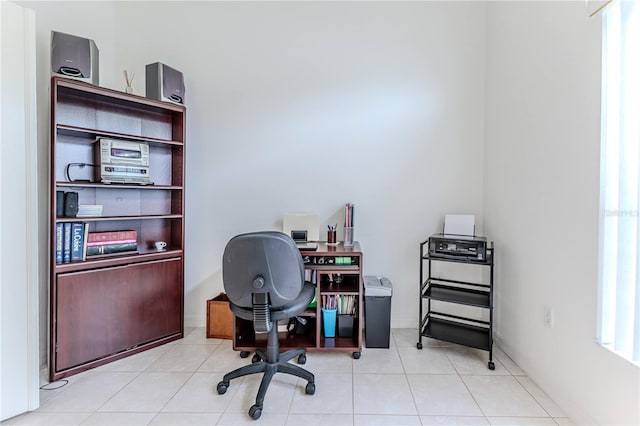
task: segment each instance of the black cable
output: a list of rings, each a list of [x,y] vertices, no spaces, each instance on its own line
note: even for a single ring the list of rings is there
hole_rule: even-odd
[[[69,172],[70,167],[76,167],[83,168],[87,166],[92,167],[98,167],[97,165],[86,163],[68,163],[65,168],[65,178],[66,176],[68,182],[73,182],[82,181],[86,182],[91,180],[79,179],[71,179]]]
[[[59,389],[67,385],[70,382],[66,379],[65,379],[54,382],[48,383],[40,387],[39,389],[44,390],[54,390]],[[52,388],[46,387],[48,386],[57,383],[61,385]]]

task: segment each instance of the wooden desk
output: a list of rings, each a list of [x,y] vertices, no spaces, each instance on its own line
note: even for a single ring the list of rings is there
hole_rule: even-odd
[[[305,266],[306,279],[317,285],[317,304],[298,315],[307,321],[306,326],[297,325],[295,332],[279,331],[280,345],[282,349],[302,347],[308,350],[320,350],[352,352],[353,358],[357,359],[361,356],[362,342],[362,327],[364,319],[363,304],[363,254],[357,240],[352,247],[344,247],[341,241],[336,245],[329,245],[325,242],[319,242],[317,250],[301,252]],[[323,332],[322,309],[322,297],[354,297],[356,301],[355,313],[352,317],[353,325],[351,336],[340,336],[337,324],[335,337],[325,337]],[[247,356],[249,352],[267,346],[267,334],[256,334],[252,322],[235,317],[234,325],[233,349],[241,351],[241,356]],[[281,323],[280,327],[287,325]],[[342,317],[347,320],[351,318]]]

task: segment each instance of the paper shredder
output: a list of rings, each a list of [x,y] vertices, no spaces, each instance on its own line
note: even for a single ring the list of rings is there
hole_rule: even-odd
[[[389,348],[390,336],[390,319],[392,288],[391,282],[387,277],[373,276],[364,276],[364,289],[365,301],[364,305],[365,317],[364,331],[365,337],[365,344],[367,348]]]

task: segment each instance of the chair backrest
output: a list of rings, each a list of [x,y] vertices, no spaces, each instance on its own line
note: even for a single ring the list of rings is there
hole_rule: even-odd
[[[269,307],[274,308],[285,307],[289,303],[295,301],[301,292],[304,284],[304,265],[299,250],[291,237],[280,232],[270,231],[243,234],[233,237],[226,245],[223,256],[223,280],[225,291],[231,303],[239,306],[248,308],[253,306],[253,294],[268,293]]]

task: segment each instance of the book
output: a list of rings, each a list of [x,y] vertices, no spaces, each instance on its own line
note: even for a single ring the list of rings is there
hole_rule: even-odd
[[[69,222],[65,222],[63,228],[63,262],[68,264],[71,260],[71,232],[72,224]]]
[[[56,223],[56,245],[55,260],[56,264],[63,263],[63,223]]]
[[[84,232],[85,224],[81,222],[75,222],[71,224],[71,261],[79,261],[83,260],[83,252],[84,242],[83,244],[84,236]]]
[[[82,261],[86,260],[87,247],[88,241],[89,227],[89,223],[85,223],[84,226],[84,237],[83,242]]]
[[[128,240],[137,240],[137,231],[133,230],[123,230],[121,231],[92,232],[89,233],[88,240],[89,243],[98,242],[121,241]]]
[[[123,244],[134,243],[138,242],[134,239],[128,239],[124,240],[116,240],[110,241],[88,242],[87,245],[89,247],[104,245],[112,245]]]
[[[136,251],[137,249],[137,242],[128,242],[130,243],[114,244],[107,244],[88,246],[86,254],[88,256],[92,256],[125,252]]]

